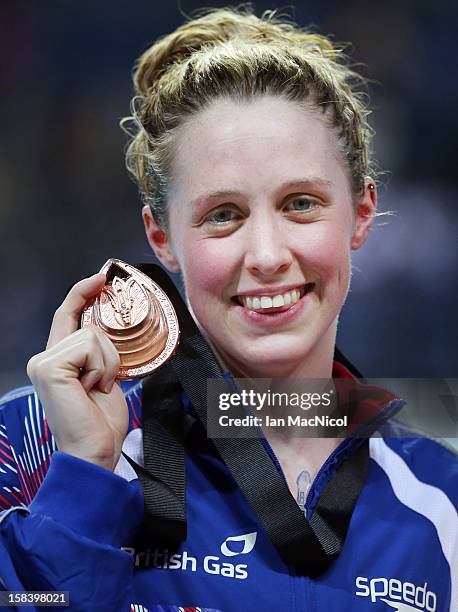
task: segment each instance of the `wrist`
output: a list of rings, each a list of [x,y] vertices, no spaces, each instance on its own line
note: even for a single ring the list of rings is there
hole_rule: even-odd
[[[109,471],[113,472],[117,463],[114,458],[114,453],[103,450],[98,451],[93,448],[87,449],[71,445],[63,445],[58,447],[59,450],[67,454],[83,460]]]

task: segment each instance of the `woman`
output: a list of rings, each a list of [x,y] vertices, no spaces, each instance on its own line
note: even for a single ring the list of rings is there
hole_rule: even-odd
[[[315,551],[304,546],[303,555],[311,570],[298,569],[275,545],[197,420],[186,435],[186,497],[187,537],[174,551],[146,540],[131,546],[143,520],[143,495],[139,480],[120,452],[141,463],[141,385],[121,387],[116,381],[120,358],[111,342],[93,325],[77,330],[83,307],[102,290],[106,278],[99,273],[74,285],[55,315],[46,350],[32,358],[27,369],[35,388],[7,395],[0,413],[4,459],[2,500],[7,510],[0,517],[1,576],[5,589],[69,591],[71,610],[152,610],[190,607],[224,610],[376,610],[453,610],[458,605],[456,504],[457,460],[449,451],[427,439],[411,439],[301,438],[277,432],[262,444],[287,485],[279,498],[268,499],[275,520],[281,521],[278,504],[291,494],[305,512],[314,532],[341,534],[325,565],[313,569]],[[377,197],[369,161],[370,130],[357,75],[348,68],[340,51],[327,40],[267,14],[262,20],[245,12],[217,9],[187,23],[146,50],[136,68],[127,164],[141,191],[146,234],[153,251],[168,271],[182,274],[189,310],[227,372],[241,378],[353,378],[350,370],[334,359],[337,320],[349,288],[352,252],[367,240],[376,211]],[[385,395],[377,407],[371,404],[372,429],[391,436],[383,422],[403,404]],[[355,488],[350,511],[341,501]],[[326,513],[328,491],[338,491]],[[319,506],[321,525],[313,524]]]

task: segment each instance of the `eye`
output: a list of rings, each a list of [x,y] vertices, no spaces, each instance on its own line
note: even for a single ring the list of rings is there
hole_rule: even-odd
[[[299,197],[301,198],[296,198],[292,200],[286,205],[286,209],[290,211],[296,212],[307,213],[315,211],[318,206],[317,202],[309,198],[305,197]]]
[[[205,221],[210,223],[214,225],[221,225],[226,224],[237,219],[238,214],[235,211],[229,208],[222,208],[217,210],[216,210],[211,213],[206,217]]]

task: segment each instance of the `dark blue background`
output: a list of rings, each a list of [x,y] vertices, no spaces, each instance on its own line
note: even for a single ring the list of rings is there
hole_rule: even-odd
[[[132,90],[130,74],[135,58],[159,35],[167,33],[183,21],[182,14],[202,5],[194,2],[154,2],[143,0],[128,0],[17,2],[0,3],[1,122],[0,171],[0,254],[2,287],[0,297],[0,392],[26,381],[25,364],[31,355],[44,349],[52,315],[68,288],[76,280],[95,271],[112,255],[133,262],[153,259],[142,229],[139,197],[124,168],[124,137],[117,123],[128,111]],[[457,287],[457,135],[458,82],[455,75],[458,50],[456,3],[441,1],[368,3],[358,0],[299,3],[293,15],[303,25],[315,23],[321,32],[334,35],[337,41],[352,41],[355,61],[364,63],[363,72],[374,81],[371,88],[377,157],[385,173],[380,194],[380,209],[397,211],[397,216],[380,220],[368,244],[355,255],[352,289],[340,320],[339,346],[368,377],[413,377],[456,376],[458,327],[455,316]],[[258,11],[285,5],[255,2]]]

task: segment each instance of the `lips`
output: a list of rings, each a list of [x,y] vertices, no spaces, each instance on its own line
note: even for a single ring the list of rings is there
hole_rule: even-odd
[[[233,313],[253,329],[258,328],[263,333],[267,330],[274,331],[281,328],[286,325],[289,325],[299,317],[303,312],[311,307],[313,294],[314,282],[304,286],[304,294],[295,303],[281,307],[276,307],[253,310],[245,306],[239,304],[237,300],[233,299]]]
[[[266,314],[287,311],[303,297],[307,293],[313,288],[314,283],[310,283],[296,287],[286,291],[274,293],[270,290],[261,293],[262,290],[258,290],[254,293],[250,295],[239,295],[232,298],[236,303],[250,311]]]

